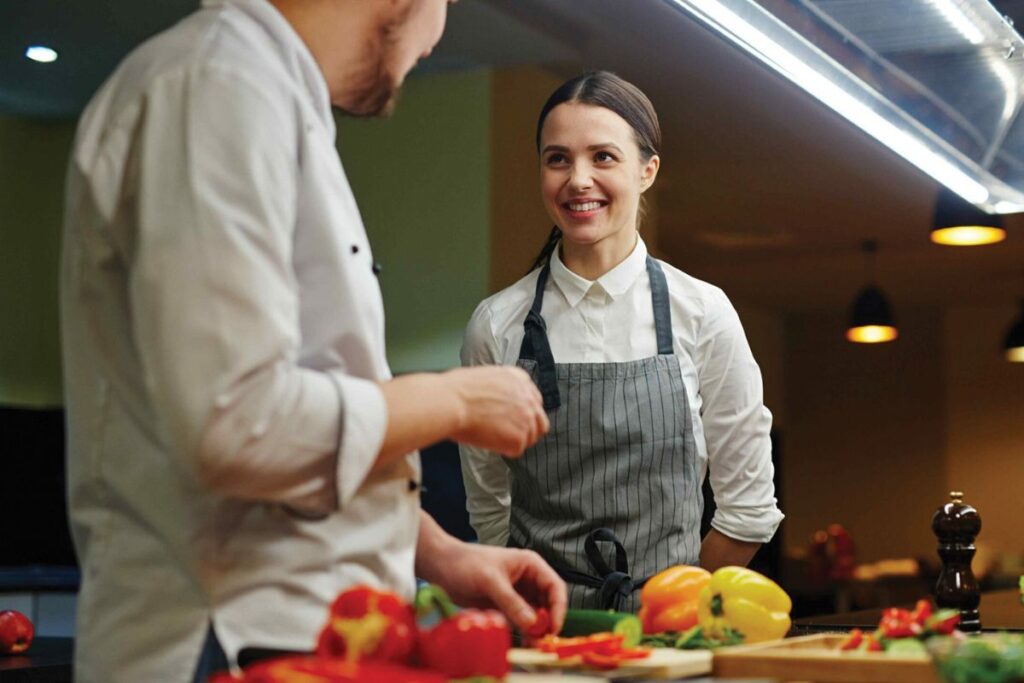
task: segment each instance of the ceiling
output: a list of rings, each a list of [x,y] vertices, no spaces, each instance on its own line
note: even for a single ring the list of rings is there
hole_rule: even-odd
[[[1024,215],[1007,215],[1008,240],[1000,245],[957,249],[932,245],[927,238],[937,183],[787,82],[661,0],[463,0],[452,7],[447,33],[433,56],[421,67],[424,71],[537,63],[568,77],[583,68],[610,68],[638,84],[652,98],[661,118],[665,142],[654,201],[660,254],[683,269],[723,287],[736,300],[783,311],[843,310],[869,275],[859,244],[867,237],[879,240],[876,277],[897,307],[1010,303],[1024,293]],[[34,117],[73,118],[98,84],[131,47],[193,9],[195,0],[142,3],[132,0],[7,0],[0,8],[0,111]],[[63,56],[51,65],[34,64],[21,56],[29,43],[49,44]],[[1024,0],[995,3],[1024,27]]]

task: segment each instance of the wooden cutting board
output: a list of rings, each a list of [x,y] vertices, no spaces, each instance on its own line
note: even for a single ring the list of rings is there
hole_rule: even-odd
[[[777,678],[787,681],[813,681],[817,683],[941,683],[936,670],[928,655],[906,655],[896,656],[878,652],[843,652],[837,649],[846,636],[842,634],[817,634],[783,640],[724,648],[715,651],[713,661],[713,674],[722,677],[758,677]]]
[[[520,671],[537,672],[578,671],[601,678],[622,678],[633,677],[649,679],[668,679],[709,674],[712,669],[712,656],[709,650],[677,650],[666,648],[654,648],[648,658],[624,662],[616,669],[605,672],[585,668],[580,657],[575,657],[560,660],[556,654],[542,652],[536,649],[514,648],[509,653],[509,661],[513,668]]]

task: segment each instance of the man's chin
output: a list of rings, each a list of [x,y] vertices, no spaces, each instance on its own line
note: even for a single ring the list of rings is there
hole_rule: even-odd
[[[391,116],[395,109],[400,90],[396,87],[380,91],[372,95],[366,95],[353,102],[339,103],[333,103],[337,108],[351,116],[359,118],[387,118]]]

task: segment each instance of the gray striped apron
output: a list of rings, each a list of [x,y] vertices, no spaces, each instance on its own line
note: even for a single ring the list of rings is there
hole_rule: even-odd
[[[570,607],[635,611],[639,608],[638,590],[649,576],[675,564],[697,564],[700,546],[699,531],[703,502],[700,492],[689,404],[678,360],[673,352],[671,318],[666,279],[658,262],[648,256],[646,264],[650,282],[658,350],[655,356],[625,363],[555,363],[540,310],[550,267],[545,265],[538,279],[534,301],[524,324],[525,334],[517,364],[530,372],[542,394],[551,422],[551,431],[520,458],[506,460],[512,472],[509,546],[531,548],[543,556],[568,583]]]

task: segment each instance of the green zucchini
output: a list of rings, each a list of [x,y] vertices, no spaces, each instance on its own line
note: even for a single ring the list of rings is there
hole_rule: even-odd
[[[634,647],[638,645],[643,634],[642,622],[635,614],[606,610],[568,609],[560,635],[567,637],[588,635],[600,632],[611,632],[625,636],[623,644],[626,647]]]

